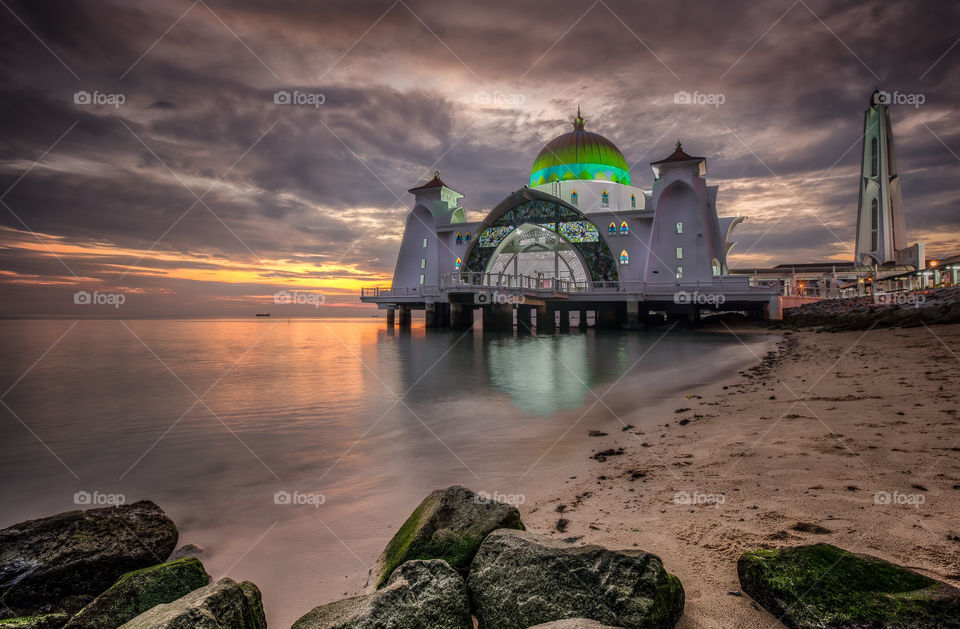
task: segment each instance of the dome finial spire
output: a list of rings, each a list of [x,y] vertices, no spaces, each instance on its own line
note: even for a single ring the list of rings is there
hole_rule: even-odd
[[[675,149],[679,151],[680,150],[682,150],[682,144],[680,140],[678,139],[675,146]]]
[[[577,116],[574,120],[572,124],[573,124],[575,130],[580,131],[584,130],[586,119],[582,117],[581,112],[579,104],[578,106]]]

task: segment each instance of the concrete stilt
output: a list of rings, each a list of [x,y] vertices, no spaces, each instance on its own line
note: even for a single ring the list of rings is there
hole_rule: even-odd
[[[626,325],[629,330],[637,330],[641,329],[642,324],[641,324],[639,303],[635,301],[628,301],[626,305],[627,309],[627,318]]]
[[[533,307],[521,305],[517,310],[517,330],[518,334],[529,334],[532,330],[532,313]]]
[[[397,313],[398,327],[403,328],[411,328],[412,310],[408,305],[402,304],[397,307],[398,312]]]
[[[559,330],[562,332],[569,332],[570,328],[570,311],[567,309],[559,310]]]
[[[388,308],[386,317],[387,327],[391,329],[394,327],[395,321],[395,308]]]
[[[425,328],[431,328],[438,327],[437,304],[433,303],[425,303]]]
[[[472,327],[474,323],[474,311],[473,306],[459,303],[451,303],[449,316],[450,326],[455,329],[467,329]]]
[[[579,322],[578,326],[581,331],[587,329],[587,310],[582,308],[579,312]]]
[[[555,310],[546,306],[537,306],[537,319],[536,328],[538,333],[551,333],[555,331]]]

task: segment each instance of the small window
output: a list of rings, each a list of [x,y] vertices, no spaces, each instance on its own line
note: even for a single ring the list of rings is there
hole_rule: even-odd
[[[683,222],[678,221],[676,224],[676,233],[678,234],[682,234],[683,232]]]
[[[677,247],[676,250],[676,259],[680,260],[681,259],[683,258],[683,251],[682,247]]]
[[[462,244],[463,240],[463,235],[459,231],[456,235],[456,244]]]
[[[420,274],[419,278],[419,282],[422,286],[425,282],[425,276],[424,274]]]
[[[875,196],[871,201],[871,251],[877,251],[878,247],[879,209],[879,204],[878,200]]]
[[[874,136],[871,140],[870,159],[870,171],[872,177],[879,177],[879,161],[878,138]]]
[[[424,237],[426,238],[423,238],[423,242],[422,246],[423,248],[427,248],[428,246],[428,238]]]
[[[629,256],[626,250],[622,250],[620,256],[620,263],[621,265],[625,265],[629,264]]]
[[[635,210],[637,208],[636,199],[635,195],[631,195],[631,209]]]
[[[427,262],[426,258],[422,258],[421,260],[420,267],[421,269],[425,269],[426,267],[426,262]]]
[[[464,239],[465,242],[470,242],[471,238],[471,234],[470,232],[466,232]]]
[[[578,194],[576,190],[572,190],[570,198],[571,199],[571,203],[574,207],[578,207]]]
[[[610,236],[616,235],[617,231],[617,227],[615,223],[611,222],[608,227],[608,235],[612,235]]]
[[[676,278],[678,279],[682,279],[683,277],[683,267],[681,266],[677,266],[676,269]]]
[[[462,259],[458,257],[455,262],[455,270],[459,271],[461,269],[462,263]]]
[[[627,222],[628,221],[622,221],[620,225],[620,234],[623,235],[628,235],[629,231],[629,226]]]
[[[601,195],[601,207],[604,208],[608,208],[609,206],[609,197],[608,193],[605,189]]]

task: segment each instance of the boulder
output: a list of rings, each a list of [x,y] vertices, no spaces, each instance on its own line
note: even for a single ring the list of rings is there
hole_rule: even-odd
[[[943,629],[960,627],[960,590],[897,565],[872,556],[855,554],[828,544],[818,544],[789,548],[748,551],[741,556],[737,566],[741,589],[787,626],[795,629],[827,627],[841,629],[937,627]]]
[[[210,580],[201,562],[193,558],[186,558],[123,574],[118,581],[79,612],[65,625],[66,629],[113,629],[160,604],[173,602],[192,591],[208,585]]]
[[[473,559],[467,584],[473,610],[484,629],[524,629],[541,623],[574,618],[590,619],[609,625],[633,629],[672,628],[683,614],[684,591],[678,578],[666,572],[658,556],[638,550],[616,551],[593,545],[575,546],[523,531],[499,530],[488,536]]]
[[[104,591],[124,573],[160,563],[171,553],[179,536],[175,524],[153,502],[141,501],[134,504],[70,512],[17,524],[0,531],[0,600],[15,611],[48,611],[52,609],[75,611],[84,605],[73,607],[69,601],[86,601]]]
[[[158,605],[121,625],[121,629],[266,629],[266,623],[259,589],[251,582],[238,583],[227,577],[214,583],[198,589],[170,603]]]
[[[27,617],[19,617],[0,620],[0,629],[60,629],[69,620],[69,615],[62,613],[56,613],[52,614],[38,615]]]
[[[493,531],[502,528],[524,530],[517,507],[493,501],[462,486],[453,486],[443,490],[435,490],[421,502],[390,541],[371,570],[370,585],[371,591],[383,586],[394,569],[406,561],[421,559],[442,559],[465,578],[475,553],[486,536]]]
[[[175,550],[168,560],[169,561],[191,557],[202,561],[206,557],[207,553],[205,549],[194,544],[187,544]]]
[[[371,594],[342,600],[317,607],[295,622],[292,629],[372,629],[386,627],[393,629],[469,629],[473,629],[466,586],[461,576],[442,560],[417,560],[404,563],[393,572],[385,587]]]
[[[529,629],[620,629],[591,620],[580,618],[572,618],[574,619],[563,620],[539,624]]]

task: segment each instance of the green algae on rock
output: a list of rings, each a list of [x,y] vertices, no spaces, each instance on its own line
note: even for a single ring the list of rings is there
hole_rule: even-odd
[[[867,555],[855,554],[828,544],[816,544],[782,549],[764,549],[745,552],[739,560],[737,567],[741,588],[788,627],[795,629],[810,629],[827,627],[839,629],[894,628],[898,629],[936,627],[941,629],[960,628],[960,590],[887,561]]]

